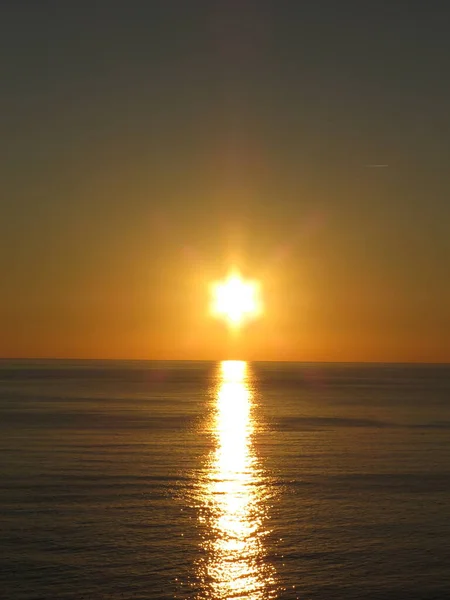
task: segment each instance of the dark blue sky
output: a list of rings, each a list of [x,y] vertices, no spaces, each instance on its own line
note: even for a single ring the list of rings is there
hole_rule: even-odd
[[[245,271],[266,280],[267,318],[248,341],[248,356],[299,359],[450,360],[450,235],[450,117],[450,9],[446,2],[247,2],[243,1],[37,2],[16,0],[0,4],[0,141],[1,159],[0,236],[3,291],[0,301],[0,322],[5,332],[0,348],[1,355],[134,356],[170,356],[201,357],[220,355],[220,334],[201,321],[204,282],[226,270],[232,259]],[[190,332],[202,322],[203,343]],[[385,169],[367,168],[367,164],[389,164]],[[277,339],[265,347],[260,340]]]

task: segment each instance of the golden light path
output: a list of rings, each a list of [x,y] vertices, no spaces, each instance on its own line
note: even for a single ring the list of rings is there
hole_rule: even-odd
[[[220,364],[219,379],[215,397],[215,411],[212,427],[215,440],[215,449],[208,464],[203,493],[204,518],[208,526],[204,547],[207,559],[200,565],[200,577],[204,585],[204,593],[200,598],[217,599],[243,598],[257,600],[275,597],[275,582],[273,568],[266,562],[263,539],[267,532],[264,528],[264,519],[268,502],[266,485],[253,448],[254,423],[252,418],[253,402],[247,364],[242,361],[225,361]]]
[[[245,321],[259,317],[262,310],[262,306],[260,298],[259,283],[255,281],[244,281],[237,271],[232,271],[224,281],[214,283],[211,290],[212,294],[212,304],[211,309],[214,316],[224,318],[228,324],[233,327],[238,327]]]

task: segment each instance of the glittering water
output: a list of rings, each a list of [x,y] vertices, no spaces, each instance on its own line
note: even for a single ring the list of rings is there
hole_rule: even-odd
[[[198,479],[200,484],[196,503],[200,510],[200,522],[206,525],[202,547],[205,551],[205,557],[199,561],[198,574],[202,583],[199,597],[216,598],[230,598],[239,597],[255,599],[272,597],[276,589],[274,578],[274,568],[266,558],[267,551],[263,539],[268,532],[263,523],[270,508],[268,479],[253,447],[255,432],[255,420],[251,379],[248,375],[246,362],[228,361],[221,364],[216,392],[213,401],[215,405],[210,427],[215,439],[215,446],[205,462],[203,470]]]
[[[401,598],[412,600],[449,597],[450,585],[450,367],[440,366],[311,365],[266,363],[128,362],[0,361],[0,598],[15,600],[103,598],[112,599],[290,599]]]

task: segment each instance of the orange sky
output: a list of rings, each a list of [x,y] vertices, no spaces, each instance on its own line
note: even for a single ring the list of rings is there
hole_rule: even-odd
[[[450,95],[450,40],[440,9],[427,10],[420,4],[387,15],[376,2],[359,13],[331,3],[326,16],[316,3],[272,3],[269,11],[260,3],[178,3],[175,11],[169,3],[112,6],[106,18],[75,3],[52,7],[5,5],[0,22],[2,85],[0,119],[2,160],[0,164],[0,357],[156,358],[357,361],[450,361],[450,204],[449,147],[445,133]],[[265,314],[232,341],[224,324],[209,318],[209,283],[225,276],[234,264],[247,277],[261,280]]]
[[[380,269],[362,269],[361,258],[333,251],[333,229],[330,222],[300,247],[279,241],[280,251],[262,257],[261,248],[258,263],[249,259],[251,252],[241,253],[244,273],[261,281],[265,312],[259,320],[244,326],[237,332],[231,333],[223,321],[213,319],[210,314],[210,282],[227,274],[227,262],[214,264],[210,256],[183,252],[178,256],[166,256],[158,269],[143,251],[126,258],[119,248],[111,270],[94,255],[86,273],[80,265],[78,271],[64,271],[63,267],[40,265],[23,282],[17,281],[2,300],[2,311],[5,316],[0,351],[3,357],[61,357],[204,359],[240,358],[255,360],[360,361],[410,361],[445,362],[449,360],[448,313],[449,286],[446,282],[439,293],[431,294],[429,288],[416,289],[416,279],[422,274],[417,270],[408,277]]]

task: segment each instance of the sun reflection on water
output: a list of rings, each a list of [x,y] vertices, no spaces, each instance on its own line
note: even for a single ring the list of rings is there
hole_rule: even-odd
[[[203,504],[208,526],[206,539],[204,545],[207,555],[201,567],[201,578],[205,586],[203,598],[227,599],[232,598],[245,598],[256,600],[274,597],[274,572],[265,559],[263,539],[266,532],[263,525],[267,500],[264,479],[253,447],[254,423],[253,416],[253,400],[248,365],[242,361],[225,361],[220,364],[215,401],[215,412],[212,427],[215,440],[215,449],[210,458],[205,483]]]

